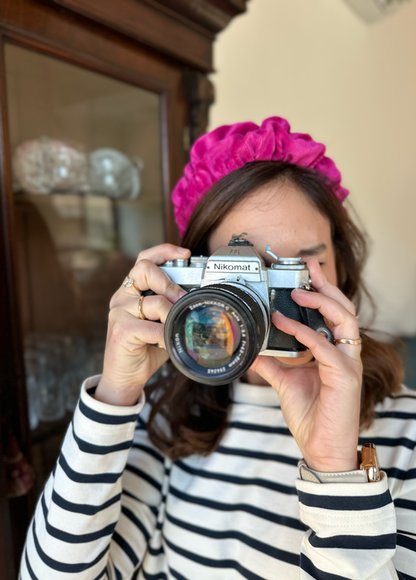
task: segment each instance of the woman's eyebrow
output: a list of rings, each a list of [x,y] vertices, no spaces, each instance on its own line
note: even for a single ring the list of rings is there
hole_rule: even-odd
[[[297,255],[302,256],[314,256],[319,254],[327,249],[327,245],[323,243],[312,246],[305,248],[300,249]]]

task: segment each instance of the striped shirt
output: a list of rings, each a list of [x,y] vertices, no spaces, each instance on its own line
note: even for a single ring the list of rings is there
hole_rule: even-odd
[[[271,388],[238,383],[233,385],[229,425],[218,448],[207,457],[196,455],[171,462],[148,439],[146,427],[149,405],[144,403],[144,395],[134,407],[115,407],[96,400],[87,393],[98,383],[98,376],[84,382],[79,403],[65,438],[60,456],[40,498],[29,530],[21,564],[20,580],[127,580],[273,580],[416,579],[416,393],[405,389],[377,406],[378,416],[370,429],[361,433],[360,444],[368,441],[376,444],[383,477],[378,483],[316,483],[299,480],[297,464],[300,452],[284,421],[276,392]]]

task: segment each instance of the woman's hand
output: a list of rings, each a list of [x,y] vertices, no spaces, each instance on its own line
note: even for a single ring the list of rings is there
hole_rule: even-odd
[[[140,253],[135,264],[128,277],[134,281],[134,285],[127,289],[123,283],[111,299],[103,373],[95,393],[95,398],[104,402],[117,405],[132,405],[136,403],[148,379],[168,358],[164,343],[164,323],[171,307],[186,292],[179,286],[171,281],[165,273],[157,266],[169,260],[190,258],[190,250],[179,248],[171,244],[162,244],[146,250]],[[141,307],[146,320],[140,320],[138,306],[141,293],[150,289],[157,295],[143,297]]]
[[[362,377],[361,346],[342,344],[335,346],[310,328],[276,312],[271,319],[278,329],[296,337],[298,341],[308,347],[316,359],[316,363],[309,363],[304,366],[285,366],[272,357],[259,356],[251,368],[267,380],[278,393],[284,418],[300,449],[309,467],[319,471],[348,471],[357,469],[357,457]],[[301,306],[318,309],[333,326],[332,331],[336,340],[342,338],[358,339],[359,327],[354,306],[337,287],[328,282],[317,261],[311,258],[307,263],[315,292],[296,290],[292,292],[292,299]]]

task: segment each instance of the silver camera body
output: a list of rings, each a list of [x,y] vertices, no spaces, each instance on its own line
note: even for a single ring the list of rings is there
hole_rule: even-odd
[[[270,268],[266,267],[263,259],[249,242],[240,236],[234,236],[229,245],[220,247],[210,257],[191,257],[190,260],[180,259],[173,261],[165,262],[161,267],[171,280],[189,292],[195,289],[217,284],[225,284],[233,286],[243,286],[246,292],[255,296],[261,308],[265,326],[267,330],[261,350],[259,354],[263,355],[289,357],[299,357],[304,356],[305,350],[280,351],[268,348],[271,319],[274,309],[273,305],[279,290],[299,288],[311,290],[311,282],[308,269],[300,257],[280,258],[274,255],[271,251],[270,246],[266,246],[265,252],[277,261]]]
[[[187,291],[171,308],[165,322],[164,335],[166,349],[172,362],[182,374],[199,383],[211,385],[226,385],[242,376],[252,365],[258,355],[267,355],[275,357],[302,357],[308,348],[291,335],[283,332],[272,323],[272,314],[277,311],[312,328],[333,343],[333,336],[319,311],[299,306],[290,296],[294,287],[312,291],[309,272],[301,258],[279,258],[272,253],[268,245],[264,251],[276,260],[270,268],[266,267],[263,259],[243,234],[232,238],[227,246],[222,246],[209,257],[201,256],[164,263],[161,268],[170,279]]]

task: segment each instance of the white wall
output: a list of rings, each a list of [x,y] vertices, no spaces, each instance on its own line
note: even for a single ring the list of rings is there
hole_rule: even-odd
[[[215,47],[215,64],[217,72],[211,76],[216,88],[216,102],[211,110],[210,128],[239,121],[250,120],[260,123],[266,116],[276,115],[288,118],[293,131],[306,132],[327,145],[327,153],[335,160],[343,175],[343,184],[351,190],[350,199],[372,240],[371,255],[366,271],[367,284],[378,303],[377,328],[404,335],[416,334],[416,1],[407,3],[396,13],[372,25],[364,24],[342,0],[249,0],[247,13],[235,19],[218,38]]]

